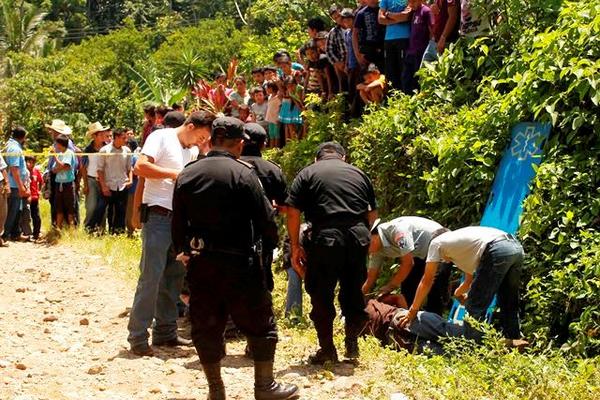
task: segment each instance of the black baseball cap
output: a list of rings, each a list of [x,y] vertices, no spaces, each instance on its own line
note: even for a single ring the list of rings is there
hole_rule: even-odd
[[[320,144],[316,154],[316,159],[320,159],[326,155],[334,152],[338,154],[343,157],[346,156],[346,152],[342,145],[336,142],[331,141]]]
[[[265,129],[261,125],[257,123],[246,123],[244,126],[244,133],[248,136],[250,141],[257,144],[261,144],[265,142],[267,138],[267,133]]]
[[[240,120],[236,118],[230,117],[221,117],[214,120],[212,127],[212,131],[211,136],[213,138],[220,137],[226,139],[242,139],[249,140],[250,138],[244,131],[244,123]]]

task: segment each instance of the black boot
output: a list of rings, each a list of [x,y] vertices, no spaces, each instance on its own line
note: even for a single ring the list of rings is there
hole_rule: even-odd
[[[255,361],[254,365],[255,369],[255,400],[290,400],[299,398],[299,390],[296,385],[288,384],[280,384],[275,382],[273,374],[273,362],[271,361],[261,362]]]
[[[215,363],[213,364],[202,364],[203,370],[206,376],[209,388],[208,400],[225,400],[226,398],[224,385],[221,376],[220,367],[221,369],[220,363]]]
[[[357,338],[346,338],[345,341],[345,358],[350,359],[358,359],[359,357],[359,349],[358,342]]]

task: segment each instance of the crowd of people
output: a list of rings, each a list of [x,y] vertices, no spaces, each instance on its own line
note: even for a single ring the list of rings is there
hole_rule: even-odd
[[[282,48],[273,55],[273,65],[257,66],[251,71],[251,79],[235,75],[235,69],[216,75],[213,85],[202,83],[203,90],[196,91],[197,96],[209,101],[228,115],[246,122],[258,122],[269,134],[268,147],[283,147],[288,140],[301,139],[308,129],[302,112],[311,107],[318,107],[319,101],[311,101],[310,97],[326,101],[342,93],[345,99],[345,112],[348,117],[358,118],[367,104],[382,102],[391,89],[411,94],[419,87],[417,72],[425,63],[433,61],[461,36],[478,36],[490,25],[472,9],[469,0],[434,0],[429,4],[422,0],[360,0],[356,8],[342,8],[334,4],[328,11],[330,22],[317,17],[309,20],[307,24],[308,41],[293,53]]]

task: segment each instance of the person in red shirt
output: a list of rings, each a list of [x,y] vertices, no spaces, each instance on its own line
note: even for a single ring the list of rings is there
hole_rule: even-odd
[[[40,237],[41,225],[41,221],[39,205],[40,191],[43,185],[43,178],[41,173],[37,167],[36,169],[36,158],[31,156],[25,157],[27,167],[30,174],[30,191],[31,195],[29,199],[30,201],[30,207],[33,230],[33,239],[37,241]]]

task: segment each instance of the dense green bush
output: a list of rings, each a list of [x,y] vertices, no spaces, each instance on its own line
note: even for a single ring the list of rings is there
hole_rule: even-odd
[[[373,108],[365,114],[359,126],[350,128],[334,115],[307,114],[311,128],[309,143],[291,146],[278,156],[289,175],[310,161],[311,143],[337,136],[349,144],[351,161],[369,173],[375,183],[382,213],[388,217],[412,214],[429,216],[451,228],[479,223],[498,163],[509,138],[510,129],[518,121],[547,121],[553,124],[553,132],[530,197],[526,202],[520,234],[528,254],[524,276],[525,333],[542,344],[552,341],[575,353],[591,355],[600,353],[600,272],[598,268],[600,196],[600,183],[597,174],[600,151],[598,144],[600,89],[599,85],[600,27],[600,1],[566,2],[557,15],[557,2],[552,2],[532,24],[529,17],[503,19],[502,4],[514,12],[522,1],[490,2],[490,9],[499,16],[489,37],[461,40],[437,62],[421,72],[422,92],[415,96],[394,95],[388,100],[387,105]]]

